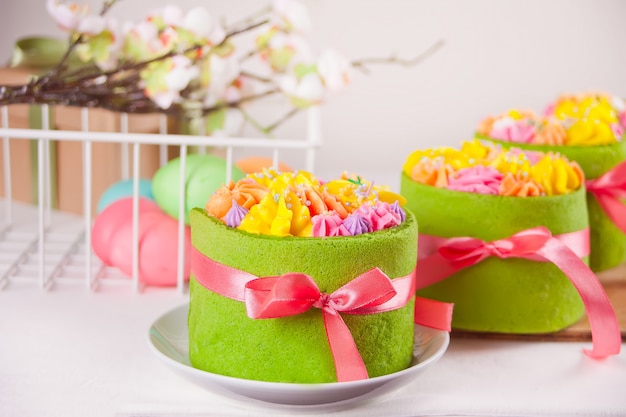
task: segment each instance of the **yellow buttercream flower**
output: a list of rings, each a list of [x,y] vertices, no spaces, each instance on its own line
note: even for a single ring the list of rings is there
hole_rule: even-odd
[[[608,144],[614,143],[620,139],[613,130],[612,126],[619,123],[619,115],[618,110],[614,108],[608,95],[602,94],[585,94],[574,96],[564,96],[557,100],[554,110],[554,115],[561,120],[568,126],[567,131],[567,145],[581,146],[590,146]]]
[[[286,236],[291,235],[291,223],[293,215],[293,212],[287,208],[284,197],[280,196],[278,202],[275,216],[271,223],[270,228],[270,232],[269,234],[277,236]]]
[[[530,177],[538,184],[543,187],[546,195],[557,195],[566,194],[577,189],[581,186],[584,179],[582,172],[576,163],[571,163],[562,157],[548,152],[541,160],[531,167],[530,172]]]
[[[615,143],[617,140],[613,131],[609,125],[597,119],[578,119],[567,129],[568,145],[600,145]]]
[[[277,206],[278,205],[274,195],[268,193],[259,203],[251,208],[238,227],[240,229],[250,233],[265,234],[270,234],[270,230],[273,220],[276,216]]]
[[[290,234],[294,236],[311,236],[312,226],[311,218],[309,209],[301,201],[300,197],[296,193],[290,192],[285,195],[284,199],[286,206],[292,213],[290,228]]]
[[[522,153],[501,152],[488,164],[504,174],[509,173],[516,174],[519,172],[524,172],[529,173],[531,165],[526,155]]]

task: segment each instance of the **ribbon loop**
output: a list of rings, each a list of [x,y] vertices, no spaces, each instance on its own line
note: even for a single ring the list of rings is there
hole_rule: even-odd
[[[626,203],[619,200],[626,199],[626,161],[623,161],[612,169],[598,178],[586,181],[586,188],[596,199],[603,210],[611,220],[622,232],[626,234]]]
[[[438,250],[439,254],[456,266],[464,268],[470,266],[479,262],[490,256],[495,256],[503,259],[513,257],[522,257],[534,254],[552,237],[551,232],[546,227],[537,227],[525,230],[505,239],[502,239],[491,242],[486,242],[480,239],[467,237],[459,238],[451,238],[441,245]]]

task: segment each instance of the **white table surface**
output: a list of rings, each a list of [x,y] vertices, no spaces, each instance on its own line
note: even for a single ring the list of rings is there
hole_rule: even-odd
[[[144,293],[135,293],[127,286],[91,292],[76,284],[60,286],[46,292],[29,283],[11,284],[0,293],[0,416],[179,416],[238,416],[316,414],[305,410],[295,411],[289,408],[249,406],[196,387],[169,370],[149,350],[146,339],[148,328],[157,317],[177,306],[187,302],[187,297],[172,290],[150,289]],[[626,416],[626,353],[599,361],[588,358],[581,352],[589,343],[520,342],[452,338],[449,349],[440,361],[404,387],[373,402],[325,414],[343,416],[493,415],[510,416]]]

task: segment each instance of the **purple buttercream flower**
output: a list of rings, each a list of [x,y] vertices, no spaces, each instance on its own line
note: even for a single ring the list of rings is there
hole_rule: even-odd
[[[354,236],[360,234],[372,232],[373,230],[372,224],[366,219],[361,216],[357,211],[349,216],[345,219],[343,224],[350,234]]]
[[[404,210],[401,207],[398,201],[396,200],[391,206],[391,211],[394,213],[398,214],[400,217],[400,221],[403,222],[406,220],[406,214]]]
[[[233,199],[231,207],[225,216],[224,220],[227,226],[235,228],[239,226],[246,215],[248,214],[249,210],[244,207],[240,205]]]

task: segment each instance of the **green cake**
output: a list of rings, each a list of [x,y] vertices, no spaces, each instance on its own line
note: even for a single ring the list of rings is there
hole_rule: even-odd
[[[590,265],[592,270],[599,271],[607,270],[620,265],[626,262],[626,236],[608,217],[592,193],[587,193],[586,197],[589,215],[591,251],[590,256]],[[612,144],[592,146],[535,145],[531,144],[512,143],[485,137],[481,135],[476,136],[482,139],[487,139],[506,147],[512,146],[527,150],[545,152],[557,152],[578,163],[589,180],[597,178],[609,171],[622,162],[626,161],[626,141],[617,142]]]
[[[588,226],[584,187],[579,182],[575,189],[561,195],[535,196],[499,195],[495,192],[486,194],[489,190],[499,190],[490,182],[499,179],[501,191],[503,181],[494,170],[483,174],[500,160],[515,168],[529,163],[521,153],[510,154],[505,152],[495,157],[498,148],[476,141],[465,143],[461,150],[442,149],[439,155],[432,151],[420,152],[410,156],[401,176],[401,194],[407,199],[406,208],[414,213],[420,225],[420,248],[424,248],[426,235],[443,238],[464,237],[477,238],[488,242],[509,237],[516,233],[539,226],[545,226],[555,235],[585,230]],[[567,277],[554,264],[516,258],[502,259],[492,256],[476,264],[460,270],[442,281],[423,288],[418,278],[418,296],[454,303],[455,312],[452,323],[453,328],[471,331],[524,334],[554,332],[577,322],[584,315],[584,306],[576,290]],[[437,163],[447,161],[435,169],[444,172],[440,167],[451,165],[446,177],[435,179],[431,176],[422,176],[434,181],[432,185],[419,182],[409,177],[415,161],[430,164],[431,160]],[[448,181],[447,187],[451,187],[464,176],[453,177],[464,170],[453,171],[452,165],[477,163],[475,172],[471,173],[471,180],[481,177],[479,183],[487,188],[457,190],[441,187],[441,181]],[[420,267],[422,261],[418,259],[418,272]],[[438,181],[440,186],[433,185]]]
[[[620,164],[626,162],[626,104],[623,99],[606,93],[590,92],[575,94],[564,94],[548,105],[540,117],[531,111],[511,110],[496,116],[490,116],[481,121],[477,129],[476,138],[487,139],[506,147],[514,146],[525,150],[558,153],[579,164],[583,171],[587,180],[594,180],[606,174]],[[626,262],[626,231],[619,229],[600,205],[590,189],[587,194],[587,198],[591,236],[590,266],[593,271],[601,271],[613,268]],[[625,183],[626,179],[622,176],[617,182]]]
[[[273,235],[248,231],[229,226],[230,216],[217,216],[215,207],[207,203],[207,209],[198,208],[191,211],[190,216],[193,248],[212,260],[260,277],[275,276],[293,272],[309,274],[323,293],[330,293],[367,271],[379,267],[391,280],[411,274],[415,267],[417,254],[417,223],[413,215],[407,212],[404,221],[397,225],[379,230],[352,235],[312,236],[311,227],[303,226],[301,235]],[[189,356],[193,367],[214,373],[240,378],[274,382],[321,383],[338,381],[321,311],[315,308],[294,316],[268,319],[253,319],[247,316],[245,303],[216,293],[203,286],[192,271],[190,282],[189,339]],[[381,313],[360,315],[341,314],[364,362],[369,378],[407,369],[412,359],[414,336],[414,297],[401,308]],[[317,214],[326,220],[337,213],[332,210]],[[266,204],[281,199],[259,199]],[[314,214],[306,204],[305,216]],[[241,207],[233,201],[230,211]],[[351,199],[344,194],[343,206]],[[290,231],[294,232],[295,216]],[[293,213],[297,213],[297,207],[292,206]],[[251,208],[251,215],[259,212]],[[261,205],[258,200],[252,207]]]

